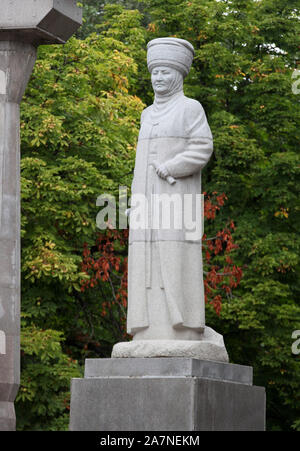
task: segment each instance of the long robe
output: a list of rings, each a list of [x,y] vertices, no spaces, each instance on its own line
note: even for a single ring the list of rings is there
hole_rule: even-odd
[[[185,97],[183,92],[179,92],[157,109],[154,104],[145,109],[142,115],[132,190],[132,198],[143,196],[149,201],[145,214],[148,227],[130,227],[128,274],[128,304],[127,327],[128,333],[134,335],[134,339],[193,339],[195,335],[189,332],[202,332],[205,326],[205,312],[201,237],[193,235],[183,219],[181,228],[173,218],[182,218],[184,202],[180,205],[174,202],[170,211],[172,219],[170,227],[153,226],[154,210],[151,199],[156,195],[175,195],[183,200],[187,194],[191,196],[190,210],[198,213],[197,222],[201,221],[201,213],[196,209],[197,196],[201,195],[201,171],[210,159],[213,149],[212,135],[203,108],[199,102]],[[169,174],[176,179],[176,184],[172,185],[158,176],[152,164],[155,160],[164,164]],[[134,215],[134,211],[130,219],[131,225]]]

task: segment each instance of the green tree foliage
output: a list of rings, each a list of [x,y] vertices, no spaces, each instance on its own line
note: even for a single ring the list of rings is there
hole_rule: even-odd
[[[105,7],[111,5],[119,5],[126,8],[130,10],[137,10],[143,11],[143,4],[138,0],[84,0],[77,4],[83,8],[83,24],[81,28],[77,31],[77,37],[83,39],[93,32],[99,30],[99,26],[103,21],[105,17]]]
[[[34,326],[27,327],[24,325],[22,329],[22,338],[21,342],[22,350],[22,384],[17,396],[18,430],[51,430],[53,431],[66,429],[69,420],[70,400],[69,386],[71,378],[82,377],[82,372],[79,368],[77,362],[62,352],[61,343],[63,340],[62,333],[54,330],[41,330]]]
[[[223,334],[232,362],[254,366],[255,383],[267,388],[268,429],[300,428],[300,360],[291,352],[292,332],[300,329],[299,280],[299,151],[300,109],[299,96],[292,93],[292,75],[299,61],[299,1],[293,0],[145,0],[133,5],[128,2],[101,2],[85,1],[87,21],[80,36],[86,40],[72,39],[65,47],[41,47],[37,65],[22,107],[22,152],[23,320],[24,324],[22,388],[32,392],[31,384],[39,386],[53,407],[60,428],[66,427],[68,388],[67,378],[62,378],[57,394],[54,384],[40,386],[31,362],[44,366],[41,373],[46,375],[54,359],[64,375],[78,371],[78,364],[70,368],[67,353],[81,364],[85,356],[108,356],[114,334],[110,334],[97,307],[97,295],[90,290],[79,291],[86,276],[81,264],[84,242],[89,249],[95,245],[96,197],[104,192],[116,194],[119,185],[130,186],[140,114],[144,104],[151,104],[152,96],[146,65],[146,41],[159,36],[176,36],[193,42],[196,53],[192,70],[185,84],[186,95],[197,99],[204,105],[214,136],[215,150],[213,158],[204,172],[204,190],[226,194],[228,199],[213,223],[207,220],[206,233],[210,238],[232,218],[236,227],[233,236],[239,247],[235,252],[235,258],[244,275],[238,288],[223,301],[220,317],[216,315],[212,305],[207,304],[207,323]],[[54,418],[38,412],[45,405],[44,398],[18,398],[20,428],[55,427]],[[33,352],[29,345],[31,332],[38,342],[48,341],[56,350],[46,363],[42,357],[49,350]],[[127,250],[114,243],[123,259]],[[111,294],[108,287],[98,305]],[[34,418],[27,417],[29,408],[34,412]]]

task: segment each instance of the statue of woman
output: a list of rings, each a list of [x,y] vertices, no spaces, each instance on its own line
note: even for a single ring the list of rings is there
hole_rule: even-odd
[[[179,343],[203,340],[209,328],[205,328],[205,309],[202,260],[202,235],[199,230],[202,214],[199,202],[201,195],[201,172],[211,157],[213,150],[213,139],[203,108],[199,102],[185,97],[183,90],[183,82],[190,70],[194,55],[194,48],[188,41],[175,38],[160,38],[149,41],[147,60],[155,96],[154,103],[142,113],[131,198],[128,281],[128,305],[127,328],[129,334],[133,335],[132,346],[154,340],[157,347],[158,341],[173,340]],[[123,354],[120,345],[115,346],[113,356],[143,356],[143,352],[130,354],[128,346]],[[146,219],[144,228],[135,226],[143,210]],[[181,355],[167,351],[156,355]],[[146,200],[142,209],[137,207],[142,198]],[[164,217],[167,225],[158,221],[155,213],[160,219]],[[219,360],[227,360],[227,354],[221,356]],[[155,352],[148,355],[146,350],[144,356],[156,356]],[[191,233],[191,224],[195,230]],[[161,216],[157,215],[160,210]]]

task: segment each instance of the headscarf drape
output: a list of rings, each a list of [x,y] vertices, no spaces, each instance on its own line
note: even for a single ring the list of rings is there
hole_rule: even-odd
[[[151,115],[152,120],[156,120],[159,119],[168,113],[168,110],[172,108],[174,103],[179,97],[183,95],[183,76],[180,72],[176,70],[176,75],[168,91],[164,95],[155,93],[155,97],[152,110]]]

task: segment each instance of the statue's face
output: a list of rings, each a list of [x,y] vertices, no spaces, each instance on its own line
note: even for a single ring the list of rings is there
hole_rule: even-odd
[[[152,70],[151,79],[153,88],[155,93],[158,94],[162,95],[167,94],[171,91],[172,87],[177,76],[177,71],[174,69],[169,67],[163,66],[159,66],[161,67],[156,67]]]

